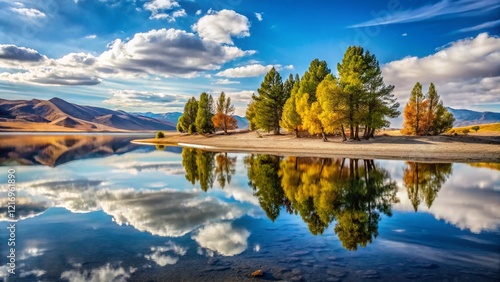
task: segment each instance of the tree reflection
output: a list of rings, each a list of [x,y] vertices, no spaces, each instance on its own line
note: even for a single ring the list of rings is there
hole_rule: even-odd
[[[205,151],[198,149],[184,147],[182,150],[182,164],[185,170],[185,178],[194,185],[195,183],[199,182],[201,189],[206,192],[209,189],[213,187],[214,179],[216,179],[222,189],[231,182],[232,175],[235,175],[236,157],[229,157],[227,153],[217,153]]]
[[[336,221],[334,231],[337,235],[346,249],[355,250],[360,246],[365,246],[373,240],[378,234],[378,224],[380,220],[380,212],[390,216],[392,204],[398,201],[396,197],[397,187],[396,182],[391,180],[388,172],[375,164],[373,160],[307,158],[289,157],[283,160],[276,156],[260,155],[256,156],[252,155],[246,159],[250,184],[254,189],[262,207],[270,219],[274,221],[278,216],[282,205],[289,211],[300,215],[312,234],[322,234],[332,222]]]
[[[284,205],[289,206],[286,202],[287,200],[281,187],[281,178],[279,175],[281,157],[268,155],[251,155],[245,158],[245,163],[248,169],[248,174],[249,184],[253,189],[263,210],[264,210],[269,218],[273,221],[280,215],[280,207]]]
[[[215,156],[216,163],[215,172],[216,178],[221,188],[224,188],[225,186],[230,184],[232,176],[233,175],[235,174],[236,170],[235,171],[237,157],[228,157],[228,153],[220,153]]]
[[[452,173],[452,163],[426,163],[406,162],[406,166],[403,172],[403,182],[408,191],[408,196],[413,206],[416,212],[422,200],[425,202],[427,207],[430,208],[439,191],[448,178]]]
[[[198,181],[202,190],[206,192],[208,189],[213,187],[214,177],[214,171],[215,163],[214,159],[215,153],[211,152],[207,152],[199,149],[187,148],[183,148],[182,155],[183,159],[182,163],[184,167],[186,173],[185,178],[189,181],[194,185]]]

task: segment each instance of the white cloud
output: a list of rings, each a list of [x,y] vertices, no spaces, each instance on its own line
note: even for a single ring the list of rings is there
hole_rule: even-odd
[[[187,253],[187,248],[184,248],[170,241],[165,246],[153,247],[151,249],[152,253],[144,256],[147,260],[153,261],[160,266],[171,265],[175,264],[179,260],[179,256],[183,256]]]
[[[443,184],[432,204],[429,209],[425,201],[421,201],[417,211],[432,214],[435,218],[446,222],[463,230],[469,230],[474,233],[480,233],[484,231],[492,231],[497,230],[500,226],[498,219],[500,215],[500,206],[497,204],[500,199],[500,175],[497,171],[484,168],[472,168],[465,164],[453,164],[453,174]],[[390,174],[401,181],[397,196],[401,201],[393,206],[395,210],[413,211],[414,207],[408,196],[408,190],[403,185],[402,163],[387,161],[387,167],[393,167],[394,171]],[[470,179],[476,179],[472,183]],[[457,206],[462,207],[457,210]]]
[[[500,80],[500,38],[483,33],[474,38],[468,38],[451,43],[435,53],[423,58],[413,57],[408,57],[382,65],[383,76],[386,83],[395,85],[394,93],[403,107],[408,100],[412,89],[416,82],[422,83],[426,92],[429,84],[433,82],[445,105],[453,107],[468,108],[472,105],[495,103],[500,103],[500,91],[498,87]]]
[[[61,275],[61,279],[65,279],[71,282],[99,282],[103,281],[124,282],[130,277],[130,273],[134,272],[132,268],[129,272],[122,267],[115,268],[108,264],[102,267],[90,270],[74,270],[64,271]]]
[[[294,66],[292,65],[291,65],[284,66],[284,69],[291,70],[295,69],[294,68]]]
[[[150,19],[159,19],[157,20],[165,19],[169,21],[170,22],[175,22],[177,18],[184,17],[188,16],[187,15],[186,11],[184,9],[180,9],[180,10],[175,11],[170,14],[166,13],[156,13],[158,14],[151,15]]]
[[[259,76],[265,74],[275,66],[271,65],[266,65],[266,66],[259,64],[250,64],[252,65],[242,66],[243,67],[230,68],[223,71],[218,72],[215,76],[221,76],[235,78],[252,77]]]
[[[147,10],[151,12],[150,20],[151,19],[160,19],[167,18],[169,14],[163,13],[160,12],[163,11],[170,10],[172,9],[180,6],[178,2],[174,0],[151,0],[153,1],[146,2],[143,7]]]
[[[255,15],[258,21],[262,21],[263,19],[263,13],[257,13],[256,11]]]
[[[157,92],[146,91],[130,90],[108,90],[112,95],[111,97],[103,101],[103,103],[112,105],[119,108],[130,108],[139,107],[146,108],[167,107],[171,107],[182,108],[187,100],[186,96],[180,95],[175,95]]]
[[[196,15],[201,15],[202,11],[201,9],[199,10],[197,10],[195,14]]]
[[[401,36],[405,37],[409,34],[406,33],[403,33]]]
[[[87,39],[95,39],[97,36],[94,34],[92,34],[85,37]]]
[[[250,36],[249,27],[250,29],[250,25],[248,18],[231,10],[222,10],[218,12],[213,12],[206,15],[199,19],[197,23],[192,26],[192,29],[198,33],[200,37],[218,42],[219,43],[233,44],[231,37],[246,37]]]
[[[237,81],[233,81],[228,79],[217,79],[215,83],[216,84],[224,85],[233,84],[238,84],[241,82]]]
[[[458,32],[467,32],[480,30],[488,28],[491,28],[500,25],[500,20],[494,20],[496,21],[491,21],[487,22],[474,26],[466,28],[460,29],[459,28]]]
[[[10,8],[11,11],[23,17],[27,17],[28,19],[32,19],[45,18],[46,16],[44,13],[36,9],[32,8]]]
[[[215,224],[207,225],[199,230],[197,234],[196,234],[191,237],[202,247],[218,253],[224,256],[232,256],[240,254],[247,249],[248,245],[247,240],[251,233],[245,229],[233,229],[230,223],[217,223]]]
[[[474,14],[480,15],[482,13],[486,11],[495,9],[500,7],[499,1],[493,0],[476,0],[478,1],[464,0],[452,1],[446,0],[442,0],[439,2],[424,6],[411,10],[388,12],[383,15],[378,15],[374,14],[375,18],[371,20],[361,23],[349,26],[351,28],[374,26],[401,23],[416,22],[444,16],[464,16]]]
[[[106,51],[99,56],[99,63],[110,73],[116,72],[143,73],[171,76],[190,77],[197,76],[200,71],[213,70],[220,68],[220,65],[240,57],[254,53],[251,51],[244,51],[234,46],[223,46],[216,42],[211,40],[203,40],[193,34],[181,30],[169,29],[161,29],[159,30],[152,30],[148,32],[135,34],[133,38],[126,42],[124,42],[118,39],[110,45],[110,50]]]
[[[210,197],[200,198],[197,192],[179,192],[170,190],[152,191],[136,191],[124,190],[122,191],[106,191],[99,194],[98,199],[99,204],[103,211],[112,216],[114,221],[119,225],[128,224],[140,231],[145,231],[157,236],[174,237],[179,237],[184,235],[203,225],[209,224],[215,221],[235,219],[243,215],[243,209]]]
[[[180,77],[189,78],[198,76],[205,71],[219,69],[223,64],[241,57],[254,54],[254,50],[244,51],[235,46],[227,46],[208,39],[202,39],[194,34],[174,29],[160,29],[134,35],[131,39],[124,41],[118,39],[108,45],[109,49],[96,57],[90,54],[82,53],[71,53],[59,59],[49,59],[32,49],[10,45],[0,45],[0,68],[23,70],[25,72],[8,72],[0,73],[0,79],[13,82],[46,85],[95,85],[101,83],[102,78],[114,77],[123,78],[142,78],[152,75],[167,77]]]

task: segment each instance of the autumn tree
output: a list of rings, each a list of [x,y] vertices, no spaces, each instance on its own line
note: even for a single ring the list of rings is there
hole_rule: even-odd
[[[281,119],[284,105],[287,99],[289,94],[284,91],[282,79],[280,75],[274,67],[266,74],[266,75],[258,91],[258,96],[253,95],[255,114],[254,120],[257,127],[267,131],[272,131],[276,134],[280,134],[280,125],[279,123]]]
[[[247,108],[246,112],[245,117],[248,121],[249,125],[249,130],[253,131],[257,129],[257,126],[255,120],[256,116],[256,112],[255,105],[257,99],[254,93],[252,96],[252,99]]]
[[[295,80],[291,74],[285,83],[284,86],[285,92],[290,92],[290,97],[286,101],[284,106],[283,111],[282,117],[280,122],[280,126],[284,128],[288,131],[294,131],[296,137],[299,137],[299,128],[302,122],[301,118],[296,109],[296,101],[298,94],[298,90],[300,86],[300,80],[297,73]]]
[[[317,102],[317,90],[318,86],[331,72],[325,61],[319,61],[319,59],[314,59],[311,63],[308,69],[304,74],[301,79],[296,93],[291,93],[294,97],[296,105],[296,110],[300,118],[301,124],[300,126],[311,134],[322,134],[323,140],[327,142],[326,134],[320,121],[319,116],[322,112],[322,108]]]
[[[179,117],[177,125],[177,131],[182,132],[187,132],[190,134],[192,134],[196,132],[196,128],[195,121],[197,116],[198,110],[198,102],[194,96],[187,101],[185,105],[183,114]]]
[[[219,129],[224,131],[227,135],[227,130],[232,130],[237,128],[237,121],[233,115],[235,111],[234,105],[231,104],[231,97],[226,97],[223,91],[217,101],[216,108],[216,112],[212,119],[215,129]]]
[[[442,101],[439,100],[439,96],[436,91],[433,83],[431,83],[428,93],[425,96],[422,92],[422,85],[417,81],[412,91],[409,101],[405,107],[404,112],[404,122],[401,132],[406,135],[437,135],[442,133],[451,128],[455,120],[453,116],[443,105]]]
[[[404,118],[403,127],[401,131],[403,134],[410,135],[424,135],[425,125],[424,127],[425,112],[427,105],[424,94],[422,92],[422,86],[418,81],[412,90],[410,98],[404,109]]]
[[[214,114],[213,97],[204,92],[200,96],[200,100],[198,104],[198,109],[195,122],[197,133],[204,134],[213,133],[215,129],[212,120]]]

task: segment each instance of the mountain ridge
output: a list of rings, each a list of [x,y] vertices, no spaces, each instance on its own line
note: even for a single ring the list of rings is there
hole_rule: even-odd
[[[33,99],[31,100],[14,100],[0,99],[0,130],[6,130],[11,131],[31,129],[48,129],[48,131],[128,131],[155,130],[175,130],[175,124],[156,119],[120,111],[97,107],[80,105],[68,102],[59,98],[55,97],[48,100]]]

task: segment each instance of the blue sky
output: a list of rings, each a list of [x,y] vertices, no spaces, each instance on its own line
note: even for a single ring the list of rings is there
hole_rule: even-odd
[[[348,45],[361,45],[376,55],[382,66],[386,83],[396,85],[395,93],[403,107],[413,86],[418,80],[426,87],[433,81],[445,104],[453,107],[480,110],[500,111],[500,50],[499,25],[500,2],[493,0],[464,0],[418,1],[400,0],[378,1],[321,1],[217,0],[213,1],[149,0],[86,0],[10,1],[0,0],[0,92],[3,99],[47,99],[56,96],[75,103],[133,111],[169,112],[181,110],[186,99],[205,91],[217,96],[224,90],[236,103],[238,115],[243,113],[252,93],[256,91],[266,72],[274,65],[285,78],[290,73],[303,74],[312,59],[326,60],[333,72]]]

